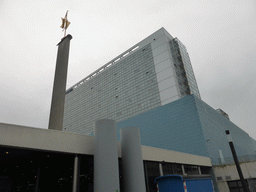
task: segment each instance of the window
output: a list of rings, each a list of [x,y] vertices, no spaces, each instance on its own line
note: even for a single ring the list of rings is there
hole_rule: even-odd
[[[163,173],[164,175],[168,175],[173,174],[173,164],[169,163],[165,163],[163,164],[162,165],[163,169]]]
[[[229,181],[227,182],[229,187],[230,192],[243,192],[244,191],[242,185],[241,181],[240,180],[237,180],[233,181]],[[248,184],[246,179],[246,185],[248,189]]]
[[[130,103],[132,102],[132,99],[128,99],[127,102]]]
[[[147,91],[150,93],[152,93],[154,90],[154,88],[152,88]]]
[[[152,79],[150,80],[148,80],[147,83],[150,84],[154,82],[154,80]]]
[[[138,69],[134,70],[134,73],[138,73],[140,70],[141,69]]]
[[[155,178],[160,176],[159,166],[159,162],[156,162],[144,161],[144,165],[145,175],[147,191],[149,192],[153,192],[157,191],[156,184],[154,182]]]
[[[152,102],[157,99],[156,98],[155,96],[154,98],[150,98],[149,101]]]
[[[173,174],[182,175],[183,173],[182,172],[182,168],[180,164],[173,164],[172,169],[173,167]]]
[[[182,175],[182,171],[181,164],[169,163],[165,163],[162,165],[163,169],[163,174],[166,175],[174,174],[175,175]]]
[[[199,175],[198,167],[196,166],[188,165],[184,165],[185,173],[188,175]]]
[[[221,175],[220,177],[217,177],[218,182],[219,181],[223,180],[222,179]]]
[[[211,168],[212,167],[208,167],[202,166],[200,167],[201,171],[201,174],[210,174]]]

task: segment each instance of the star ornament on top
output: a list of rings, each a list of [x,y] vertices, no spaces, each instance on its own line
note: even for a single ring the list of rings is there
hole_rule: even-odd
[[[67,20],[67,16],[68,12],[67,10],[65,17],[60,19],[62,19],[62,25],[60,27],[63,29],[64,33],[64,38],[66,35],[66,31],[68,27],[70,24],[71,23]]]

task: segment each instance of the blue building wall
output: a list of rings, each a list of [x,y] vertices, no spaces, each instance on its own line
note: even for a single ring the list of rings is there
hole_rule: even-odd
[[[159,107],[147,112],[121,122],[117,123],[117,133],[119,141],[120,139],[120,128],[127,127],[139,127],[140,131],[142,145],[151,146],[166,149],[182,152],[186,153],[199,155],[204,156],[209,156],[206,146],[206,142],[204,138],[203,132],[197,111],[194,99],[192,96],[188,96],[173,102],[169,104]]]
[[[256,142],[252,137],[251,139],[252,145],[255,152],[256,154]]]
[[[183,98],[163,106],[159,107],[147,112],[121,122],[117,123],[117,136],[120,141],[120,129],[124,127],[139,127],[141,136],[141,141],[142,145],[155,147],[193,154],[210,157],[213,164],[219,164],[220,160],[219,151],[220,149],[225,157],[232,157],[228,142],[226,137],[225,130],[230,130],[238,156],[250,155],[255,154],[251,139],[249,135],[223,116],[197,97],[193,95],[190,95]]]
[[[224,158],[227,157],[232,157],[231,151],[226,137],[225,130],[230,130],[231,134],[236,151],[238,156],[252,155],[254,152],[251,140],[248,134],[233,123],[222,115],[214,110],[214,109],[204,102],[198,98],[194,97],[200,120],[205,140],[207,141],[206,144],[209,154],[209,156],[212,160],[212,164],[218,164],[220,156],[219,155],[219,150],[221,150],[223,154]]]

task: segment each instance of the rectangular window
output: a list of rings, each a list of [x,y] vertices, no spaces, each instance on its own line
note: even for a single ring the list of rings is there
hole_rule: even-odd
[[[227,182],[229,187],[230,192],[244,192],[242,185],[240,180],[237,180],[233,181],[229,181]],[[248,189],[248,183],[246,179],[246,184]]]
[[[164,175],[168,175],[173,174],[173,164],[169,163],[165,163],[162,165],[163,169],[163,173]]]
[[[146,182],[147,192],[153,192],[157,191],[157,188],[155,183],[154,182],[155,178],[160,176],[159,165],[159,163],[157,162],[144,161],[144,165],[145,175]]]
[[[173,174],[180,175],[184,174],[182,172],[182,168],[180,164],[173,164],[172,169],[173,167]]]
[[[184,165],[185,173],[188,175],[199,175],[198,167],[196,166],[188,165]]]

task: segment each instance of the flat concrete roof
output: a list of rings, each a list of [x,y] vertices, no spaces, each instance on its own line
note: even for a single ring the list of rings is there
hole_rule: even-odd
[[[91,136],[65,132],[54,130],[45,129],[22,126],[10,124],[0,123],[0,145],[7,147],[14,147],[30,149],[50,151],[55,152],[59,152],[75,154],[93,155],[94,153],[93,137]],[[195,155],[179,152],[146,146],[142,146],[143,160],[155,161],[159,161],[174,162],[184,164],[189,164],[205,166],[212,166],[210,158],[202,156]],[[118,141],[118,149],[119,157],[121,157],[121,145]]]

